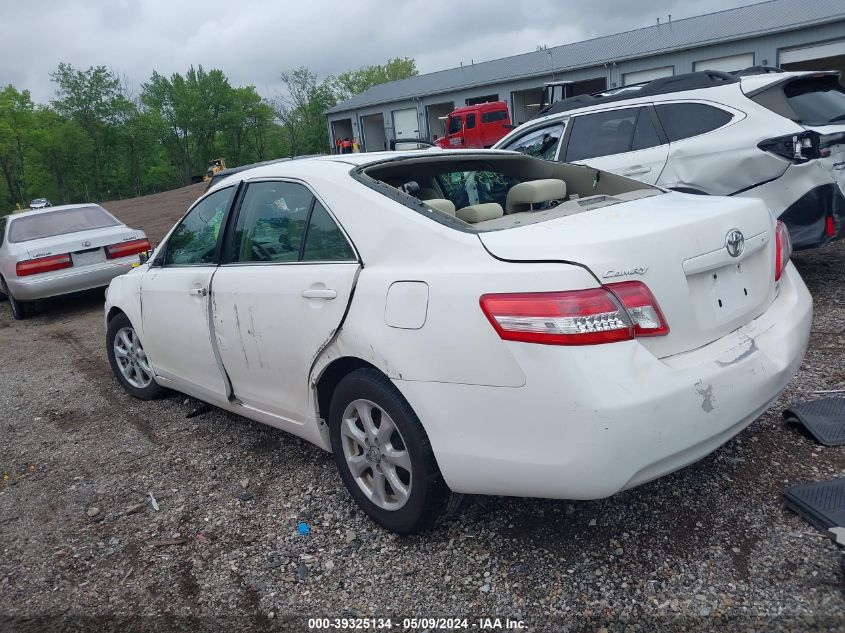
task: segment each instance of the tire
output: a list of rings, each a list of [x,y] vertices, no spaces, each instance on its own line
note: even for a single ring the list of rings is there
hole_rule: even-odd
[[[15,320],[24,320],[32,316],[36,313],[35,304],[34,302],[17,300],[9,291],[5,283],[5,280],[0,279],[2,283],[2,294],[4,299],[7,299],[9,304],[12,315]]]
[[[333,392],[329,412],[329,421],[332,449],[339,472],[350,494],[369,517],[387,529],[404,534],[424,532],[456,510],[460,496],[452,494],[441,475],[428,438],[417,416],[399,391],[383,374],[373,369],[359,369],[344,377]]]
[[[154,372],[136,332],[128,317],[121,312],[109,321],[106,337],[106,346],[109,362],[116,379],[127,392],[137,398],[144,400],[150,400],[159,398],[165,395],[166,390],[155,382]]]

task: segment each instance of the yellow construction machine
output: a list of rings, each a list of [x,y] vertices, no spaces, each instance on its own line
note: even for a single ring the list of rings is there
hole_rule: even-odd
[[[225,158],[217,158],[211,160],[207,169],[206,173],[203,178],[204,182],[210,181],[215,174],[225,169],[226,169]]]

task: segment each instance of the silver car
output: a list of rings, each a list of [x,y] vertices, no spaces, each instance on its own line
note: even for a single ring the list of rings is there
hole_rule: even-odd
[[[72,293],[108,285],[113,278],[128,271],[139,263],[139,254],[149,250],[151,245],[142,231],[128,227],[95,203],[57,206],[0,217],[0,300],[8,298],[14,319],[24,319],[34,314],[34,300]]]

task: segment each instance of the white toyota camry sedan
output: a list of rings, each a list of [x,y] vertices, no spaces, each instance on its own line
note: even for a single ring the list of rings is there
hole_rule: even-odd
[[[579,499],[603,498],[686,466],[721,446],[765,411],[794,377],[808,344],[813,303],[792,263],[789,235],[759,200],[697,196],[672,192],[588,167],[555,163],[504,151],[427,152],[329,156],[294,160],[240,172],[214,186],[190,208],[145,264],[114,280],[106,294],[107,352],[116,378],[129,393],[148,400],[171,388],[299,436],[333,453],[342,479],[354,498],[372,519],[397,532],[420,532],[451,511],[461,493]]]
[[[139,254],[150,250],[150,245],[143,231],[130,228],[97,204],[77,204],[52,207],[48,205],[39,209],[0,217],[0,300],[7,299],[14,319],[25,319],[34,313],[37,300],[107,286],[113,278],[126,272],[139,264]]]

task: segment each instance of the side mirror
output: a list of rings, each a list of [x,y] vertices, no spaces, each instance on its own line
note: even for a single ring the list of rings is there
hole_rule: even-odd
[[[139,265],[142,265],[148,262],[152,253],[151,249],[150,251],[146,251],[139,253]]]

